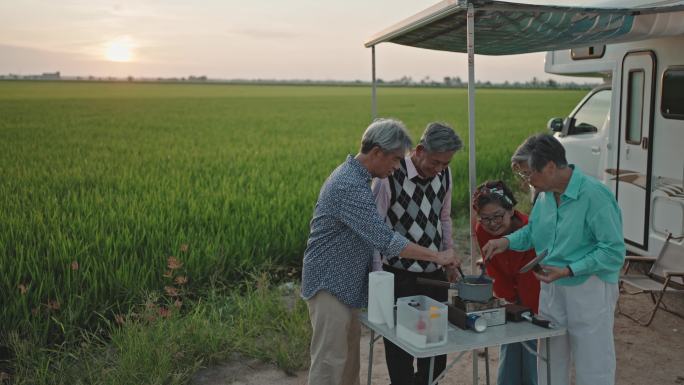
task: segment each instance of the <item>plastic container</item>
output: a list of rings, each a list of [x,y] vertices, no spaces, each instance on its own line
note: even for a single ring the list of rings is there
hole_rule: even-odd
[[[448,310],[447,306],[429,297],[420,295],[419,296],[403,297],[397,299],[397,337],[402,340],[410,344],[419,348],[428,348],[445,344],[447,340]]]

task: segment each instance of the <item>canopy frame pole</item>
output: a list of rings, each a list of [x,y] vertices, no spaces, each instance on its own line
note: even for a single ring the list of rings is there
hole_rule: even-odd
[[[375,45],[371,46],[372,60],[372,87],[371,106],[372,120],[375,120],[377,117],[377,106],[376,83],[376,64]]]
[[[476,158],[475,135],[475,77],[474,73],[475,69],[474,56],[474,21],[475,13],[473,4],[469,2],[467,10],[467,43],[468,65],[468,101],[469,123],[469,192],[470,190],[469,201],[473,195],[476,187]],[[476,260],[479,253],[479,249],[476,245],[475,232],[475,226],[476,220],[474,211],[471,206],[470,211],[470,240],[471,272],[476,273]]]

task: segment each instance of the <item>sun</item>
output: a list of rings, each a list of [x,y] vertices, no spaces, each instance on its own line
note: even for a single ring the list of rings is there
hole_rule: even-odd
[[[130,62],[133,58],[133,51],[134,45],[131,39],[127,37],[123,37],[111,41],[106,44],[105,51],[105,56],[109,61],[120,62]]]

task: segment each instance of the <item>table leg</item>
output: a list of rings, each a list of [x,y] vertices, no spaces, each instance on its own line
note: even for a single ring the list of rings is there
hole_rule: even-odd
[[[537,357],[541,357],[543,361],[544,358],[537,352],[538,351],[532,349],[527,343],[529,341],[522,341],[521,343],[524,348],[530,353]]]
[[[473,370],[472,368],[473,376],[473,385],[477,385],[478,383],[479,378],[478,369],[478,361],[477,350],[473,350],[472,352],[472,356]]]
[[[434,356],[430,358],[430,359],[429,373],[428,382],[429,385],[433,385],[434,371],[434,364],[435,358]]]
[[[371,385],[372,368],[373,360],[373,349],[375,341],[375,331],[371,329],[371,332],[369,346],[369,353],[368,370],[367,385]]]
[[[487,346],[484,350],[485,354],[485,371],[486,381],[486,385],[490,385],[490,380],[489,361],[489,354]]]
[[[467,353],[467,351],[461,351],[457,356],[453,358],[451,362],[447,365],[440,375],[435,379],[435,381],[439,381],[443,378],[445,378],[447,373],[453,365],[454,365],[461,359],[463,355]]]
[[[551,363],[550,356],[550,337],[545,338],[546,350],[546,361],[547,369],[547,385],[551,385],[551,368],[550,361]]]

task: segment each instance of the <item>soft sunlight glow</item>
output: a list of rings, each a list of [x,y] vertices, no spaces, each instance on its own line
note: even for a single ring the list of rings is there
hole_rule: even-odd
[[[105,51],[105,55],[108,60],[116,62],[130,62],[133,58],[133,51],[134,45],[131,39],[127,37],[114,40],[107,43]]]

